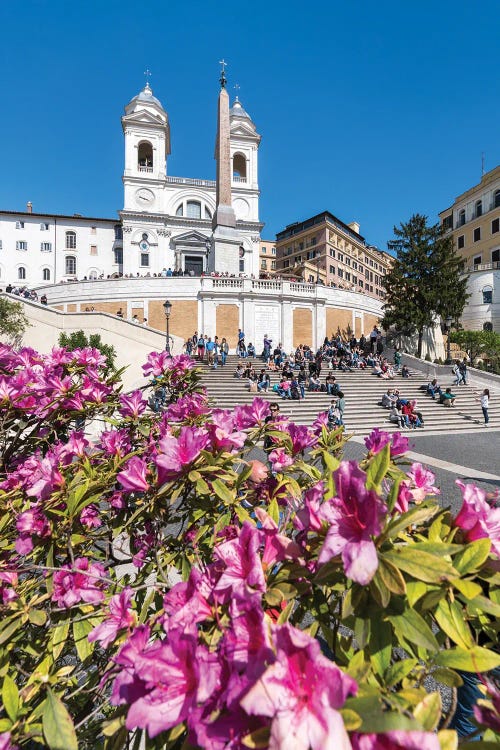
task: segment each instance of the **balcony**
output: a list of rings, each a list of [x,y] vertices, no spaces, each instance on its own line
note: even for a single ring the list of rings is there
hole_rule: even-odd
[[[500,270],[500,261],[496,261],[496,262],[481,264],[472,265],[467,268],[467,272],[471,273],[472,272],[484,271],[493,270]]]
[[[153,171],[153,167],[151,166],[139,166],[138,169],[139,172],[146,173],[152,173]]]
[[[232,181],[235,183],[246,183],[247,181],[246,177],[237,176],[233,176]]]

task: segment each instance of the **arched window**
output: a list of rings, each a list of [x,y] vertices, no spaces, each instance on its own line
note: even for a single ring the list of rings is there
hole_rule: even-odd
[[[116,226],[115,224],[114,230],[115,240],[122,240],[123,238],[123,233],[122,226],[121,224],[117,224]]]
[[[146,172],[153,172],[153,152],[152,143],[144,141],[139,144],[138,149],[138,167],[139,171]]]
[[[22,266],[18,268],[18,279],[21,280],[25,280],[26,278],[26,271],[25,267],[22,267]]]
[[[485,322],[483,325],[483,330],[486,331],[493,331],[493,324],[490,322]]]
[[[458,224],[459,226],[463,226],[465,223],[466,216],[465,214],[465,210],[463,209],[459,211],[458,218]]]
[[[114,251],[114,263],[120,265],[124,264],[123,263],[123,249],[121,248],[115,248]]]
[[[187,218],[201,219],[201,203],[196,201],[187,201]]]
[[[494,194],[494,208],[500,207],[500,190],[496,190]]]
[[[181,218],[184,214],[183,205],[182,203],[177,207],[176,212],[176,216],[181,216]]]
[[[76,260],[75,256],[67,256],[65,259],[65,274],[68,275],[76,275]]]
[[[43,281],[50,281],[51,274],[50,273],[50,269],[46,268],[44,269],[43,270]]]
[[[239,153],[235,153],[233,157],[233,180],[242,182],[246,182],[247,172],[246,163],[246,159],[244,155]]]
[[[483,304],[492,304],[492,295],[493,291],[491,286],[488,286],[483,288],[482,293],[483,300]]]
[[[204,209],[205,219],[211,219],[212,217],[212,215],[210,211],[206,205]]]
[[[73,231],[67,231],[66,234],[66,243],[65,245],[66,249],[76,249],[76,233]]]
[[[94,269],[89,272],[89,279],[95,280],[98,278],[97,271]]]
[[[475,204],[475,215],[476,217],[480,217],[482,214],[482,200],[478,200]]]

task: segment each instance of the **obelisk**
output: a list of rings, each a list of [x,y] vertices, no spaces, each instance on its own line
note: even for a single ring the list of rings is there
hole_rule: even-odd
[[[228,272],[232,275],[239,275],[239,254],[240,240],[236,227],[236,218],[231,199],[231,168],[230,135],[229,97],[226,89],[225,62],[221,60],[222,70],[220,80],[221,86],[218,101],[218,119],[215,155],[216,163],[216,209],[212,221],[213,233],[212,251],[209,256],[209,271]]]

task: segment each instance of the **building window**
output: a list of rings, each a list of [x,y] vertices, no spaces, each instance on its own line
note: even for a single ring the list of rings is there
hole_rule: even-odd
[[[76,233],[73,231],[67,231],[66,234],[66,243],[65,245],[66,249],[76,249]]]
[[[491,257],[491,261],[492,263],[496,263],[500,262],[500,249],[495,249],[497,250],[492,251]]]
[[[176,216],[181,216],[181,218],[184,214],[183,209],[183,204],[181,203],[176,210]]]
[[[94,255],[96,256],[98,254],[97,247],[96,245],[91,245],[90,248],[90,255]]]
[[[141,253],[140,258],[140,263],[141,267],[149,267],[149,253]]]
[[[118,224],[114,226],[114,232],[115,240],[119,240],[123,239],[123,234],[122,225]]]
[[[152,144],[146,141],[144,141],[139,144],[138,151],[138,167],[139,171],[148,172],[153,172],[153,153]]]
[[[484,323],[483,324],[483,330],[485,331],[489,331],[489,332],[493,331],[493,324],[490,322],[486,322]]]
[[[496,208],[500,207],[500,190],[496,190],[494,196],[494,203],[493,207]]]
[[[267,263],[266,259],[261,259],[261,269],[263,270],[267,270]]]
[[[492,304],[492,291],[491,287],[488,287],[482,290],[483,304]]]
[[[276,247],[272,247],[272,255],[276,255]]]
[[[465,245],[465,236],[463,235],[457,237],[457,245],[458,249],[463,249]]]
[[[453,215],[451,214],[449,215],[443,219],[443,227],[445,230],[449,230],[453,228]]]
[[[97,230],[97,227],[95,226],[91,226],[90,234],[95,235]]]
[[[335,268],[332,264],[331,266],[330,264],[329,269],[330,274],[335,275]]]
[[[285,260],[283,264],[284,268],[289,268],[290,266],[290,262],[289,260]]]
[[[245,263],[244,258],[240,258],[239,263],[239,271],[240,273],[244,273],[245,271]]]
[[[343,276],[344,274],[342,269],[338,269],[337,273],[338,273],[339,278],[343,278]]]
[[[50,269],[46,268],[44,269],[43,270],[43,281],[50,281]]]
[[[16,221],[16,229],[24,229],[25,225],[24,221]]]
[[[25,267],[22,267],[22,266],[18,268],[18,279],[21,280],[25,280],[26,278],[26,271]]]
[[[47,223],[41,223],[40,226],[40,231],[48,231],[49,229],[49,224]]]
[[[276,262],[277,261],[273,260],[271,262],[271,270],[276,270]]]
[[[0,241],[0,250],[4,249],[3,248],[3,244],[1,239]]]
[[[329,252],[330,257],[335,258],[335,251],[334,249],[330,249]]]
[[[315,237],[317,236],[315,236],[311,238],[310,244],[312,245],[316,245],[317,238]]]
[[[480,241],[481,237],[481,229],[480,227],[476,227],[478,228],[474,229],[473,236],[473,241],[475,242]]]
[[[205,206],[204,211],[205,219],[211,219],[212,217],[212,215],[209,209]]]
[[[76,260],[75,256],[67,256],[65,259],[65,274],[68,275],[76,275]]]
[[[115,248],[114,251],[114,263],[120,265],[124,264],[123,263],[123,249],[121,248]]]
[[[266,247],[262,247],[261,249],[261,253],[264,254],[268,253],[267,252],[267,251]]]
[[[480,255],[473,257],[473,265],[476,266],[480,265],[482,262],[482,256]]]
[[[458,218],[458,226],[463,226],[465,223],[466,219],[465,210],[463,209],[459,211]]]
[[[482,214],[482,202],[481,200],[477,200],[475,204],[475,217],[480,217]]]
[[[240,153],[236,153],[233,157],[233,180],[240,182],[246,182],[247,172],[246,163],[246,159],[244,155]]]
[[[41,248],[40,248],[42,252],[51,252],[52,250],[52,243],[50,242],[42,242],[41,244]]]
[[[491,233],[494,234],[499,232],[500,226],[500,219],[498,218],[497,218],[492,221],[491,226]]]
[[[194,201],[187,201],[187,218],[201,219],[201,203]]]
[[[16,241],[16,250],[27,251],[28,247],[28,245],[27,241]]]

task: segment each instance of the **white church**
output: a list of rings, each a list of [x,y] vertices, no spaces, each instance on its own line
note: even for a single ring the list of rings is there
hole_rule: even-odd
[[[168,175],[168,157],[171,151],[171,135],[168,114],[147,83],[143,90],[127,104],[122,120],[125,148],[123,179],[124,203],[119,218],[100,218],[77,215],[39,214],[29,202],[25,211],[0,210],[0,288],[6,285],[34,287],[68,281],[125,276],[155,276],[173,273],[194,276],[213,271],[228,271],[217,267],[218,259],[214,239],[216,204],[216,181]],[[237,260],[230,273],[258,277],[260,233],[263,226],[259,219],[258,152],[261,138],[252,120],[237,98],[229,111],[230,194],[235,223],[232,239]]]

